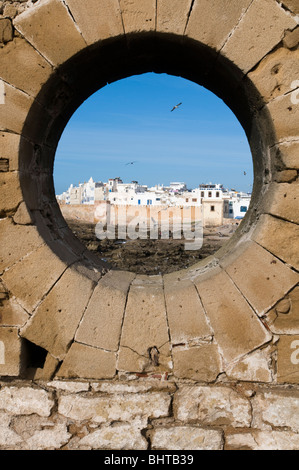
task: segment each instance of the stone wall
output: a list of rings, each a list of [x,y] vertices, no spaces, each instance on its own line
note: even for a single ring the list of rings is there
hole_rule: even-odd
[[[35,2],[0,2],[0,292],[0,436],[2,448],[114,448],[155,449],[240,448],[298,448],[299,322],[298,154],[299,130],[298,0],[226,0],[88,0],[39,0]],[[150,71],[180,75],[208,88],[225,101],[243,125],[251,148],[254,166],[254,183],[251,207],[233,238],[216,254],[190,268],[164,276],[136,276],[129,272],[112,270],[89,253],[69,230],[56,202],[53,181],[53,163],[59,138],[71,115],[88,96],[108,83],[131,75]]]
[[[162,381],[155,379],[136,379],[124,377],[119,382],[56,381],[34,384],[25,382],[6,383],[1,381],[0,396],[0,448],[12,450],[93,450],[159,450],[163,451],[234,450],[299,450],[299,386],[287,387],[277,387],[245,383],[228,383],[220,381],[212,386],[195,383],[179,383]]]

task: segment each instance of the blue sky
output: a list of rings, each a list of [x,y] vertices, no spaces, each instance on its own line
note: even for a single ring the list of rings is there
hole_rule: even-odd
[[[251,152],[243,129],[230,109],[215,95],[204,88],[185,79],[164,74],[149,73],[128,78],[108,85],[101,89],[82,104],[74,114],[65,129],[57,149],[54,168],[54,178],[56,194],[62,193],[71,183],[75,184],[86,181],[92,176],[95,181],[106,181],[110,178],[121,177],[125,183],[135,180],[142,184],[152,185],[159,184],[167,185],[173,181],[184,181],[190,189],[202,183],[222,183],[226,187],[250,192],[253,181],[253,170]],[[181,106],[171,113],[172,107],[181,102]],[[125,165],[133,160],[135,165]]]

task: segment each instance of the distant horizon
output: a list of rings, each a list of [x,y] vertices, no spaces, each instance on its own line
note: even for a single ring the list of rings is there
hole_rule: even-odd
[[[62,135],[57,148],[54,166],[54,182],[56,194],[60,194],[77,181],[87,181],[92,174],[95,181],[106,181],[114,175],[119,176],[125,181],[138,181],[149,186],[160,184],[168,185],[165,181],[184,181],[189,189],[218,180],[226,188],[237,188],[242,192],[251,192],[253,183],[253,166],[250,148],[244,131],[234,114],[221,99],[211,92],[191,81],[165,74],[148,73],[117,81],[105,86],[85,101],[72,116]],[[182,103],[179,107],[171,111],[178,103]],[[134,165],[127,164],[134,161]]]

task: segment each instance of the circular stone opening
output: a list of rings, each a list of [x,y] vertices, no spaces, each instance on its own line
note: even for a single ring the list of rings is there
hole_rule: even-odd
[[[242,74],[233,64],[210,48],[192,40],[171,35],[146,33],[129,35],[125,39],[121,38],[105,41],[87,48],[59,67],[42,89],[31,108],[25,123],[20,148],[21,183],[25,200],[28,206],[35,214],[35,220],[40,233],[48,243],[59,239],[60,245],[52,244],[52,249],[63,259],[64,253],[60,243],[80,257],[81,261],[91,263],[102,270],[112,267],[97,256],[86,255],[86,247],[81,244],[68,227],[57,203],[53,181],[53,162],[58,143],[63,131],[72,115],[85,100],[95,92],[108,84],[130,76],[149,72],[162,73],[185,78],[208,89],[221,99],[234,112],[245,132],[252,152],[254,171],[254,182],[251,205],[241,225],[227,244],[217,253],[217,257],[225,255],[234,249],[235,244],[255,223],[259,214],[259,206],[263,193],[262,189],[267,180],[270,170],[268,160],[268,149],[273,137],[271,121],[263,108],[262,98],[247,77]],[[207,263],[206,259],[199,263]]]
[[[161,74],[148,73],[121,80],[104,87],[87,100],[73,115],[63,133],[57,149],[54,168],[55,189],[59,206],[70,228],[89,250],[110,263],[114,268],[123,269],[140,274],[164,274],[189,267],[215,253],[231,238],[246,214],[250,204],[252,185],[252,157],[244,131],[230,109],[215,95],[201,86],[182,78]]]

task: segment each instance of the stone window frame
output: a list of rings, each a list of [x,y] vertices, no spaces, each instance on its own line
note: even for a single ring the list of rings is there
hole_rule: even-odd
[[[0,77],[5,85],[5,109],[0,107],[0,116],[2,148],[0,158],[9,159],[9,168],[1,172],[2,220],[1,284],[8,297],[4,307],[19,319],[0,326],[0,339],[11,346],[11,363],[0,367],[0,375],[20,376],[24,358],[24,341],[31,342],[48,352],[42,373],[51,376],[59,371],[61,377],[114,378],[118,371],[139,372],[152,367],[147,353],[152,335],[143,332],[143,320],[139,316],[144,302],[162,326],[159,347],[166,344],[158,362],[157,370],[170,372],[180,378],[211,381],[254,352],[271,344],[275,348],[271,323],[267,323],[267,314],[298,285],[298,214],[296,210],[298,186],[298,107],[292,101],[298,61],[295,39],[298,29],[295,13],[273,0],[230,2],[227,11],[228,22],[218,22],[217,5],[208,1],[203,11],[198,1],[182,0],[172,10],[172,1],[135,0],[128,3],[124,0],[92,0],[94,9],[101,8],[101,14],[88,11],[76,0],[45,0],[15,18],[11,32],[0,52]],[[53,162],[58,141],[70,117],[86,98],[106,84],[133,74],[149,71],[182,76],[211,90],[231,108],[245,130],[253,156],[254,180],[252,204],[234,236],[216,255],[185,270],[164,276],[144,277],[115,271],[88,252],[70,231],[58,207],[53,189]],[[203,330],[187,324],[188,314],[190,322],[207,317],[211,328],[207,348],[201,344]],[[93,303],[101,312],[98,338],[89,338],[90,326],[95,321],[90,310]],[[198,365],[186,372],[183,364],[196,356],[200,365],[208,358],[214,358],[205,373]],[[96,371],[87,370],[96,356],[102,366]],[[185,315],[177,324],[175,305],[180,305]],[[107,312],[118,317],[107,330]],[[132,337],[127,325],[135,322],[135,337]],[[278,379],[284,380],[282,371],[278,369]],[[73,368],[79,353],[82,360]],[[113,298],[114,308],[109,310]]]

